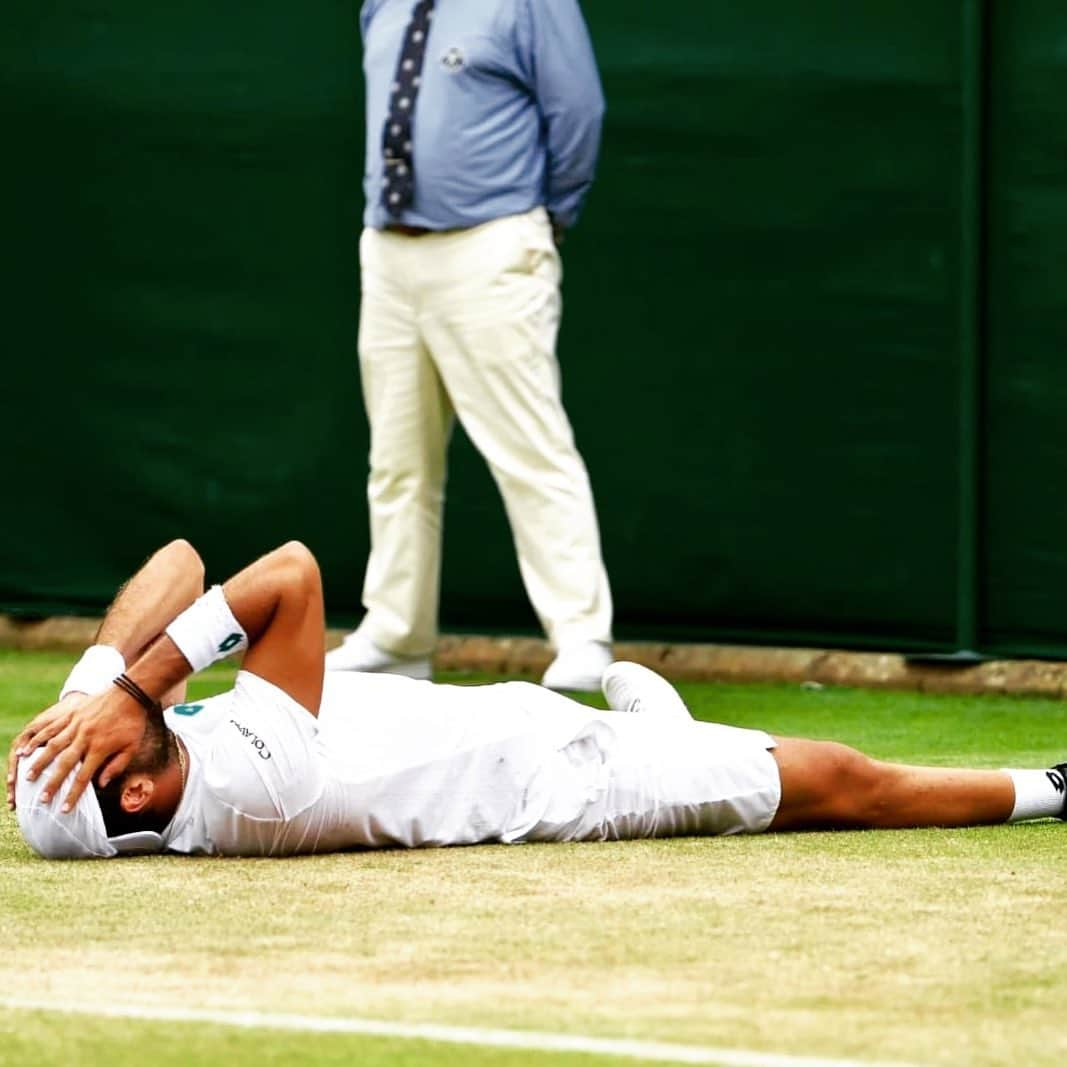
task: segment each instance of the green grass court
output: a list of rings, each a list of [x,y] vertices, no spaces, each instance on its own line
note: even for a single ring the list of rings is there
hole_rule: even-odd
[[[24,845],[7,810],[0,818],[0,920],[4,963],[0,980],[0,1064],[170,1064],[550,1065],[635,1063],[622,1056],[497,1048],[430,1040],[101,1016],[93,1006],[127,1006],[146,1012],[240,1012],[519,1031],[733,1050],[709,1063],[799,1065],[769,1055],[862,1063],[1062,1065],[1067,1050],[1067,826],[1054,822],[966,831],[917,831],[389,852],[276,860],[192,860],[166,857],[68,864],[38,862]],[[1042,700],[760,686],[692,685],[680,687],[698,716],[798,735],[838,738],[881,757],[938,764],[1043,766],[1067,756],[1067,704]],[[4,752],[18,725],[53,699],[73,657],[0,651],[0,741]],[[225,687],[229,674],[220,669],[194,682],[194,697]],[[15,1001],[84,1007],[86,1014],[63,1014],[11,1006]]]

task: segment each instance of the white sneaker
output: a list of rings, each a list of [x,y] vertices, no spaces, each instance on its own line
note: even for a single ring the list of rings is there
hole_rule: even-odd
[[[591,641],[563,646],[544,674],[541,683],[544,687],[555,690],[594,692],[600,689],[603,673],[612,661],[611,649],[607,644]]]
[[[346,636],[342,645],[326,653],[325,666],[327,670],[394,674],[422,680],[430,680],[432,672],[430,657],[405,657],[397,656],[380,648],[358,630]]]
[[[602,691],[610,707],[617,712],[649,714],[674,720],[690,720],[692,716],[679,694],[667,680],[650,669],[633,662],[618,661],[611,664],[604,673],[602,681]]]

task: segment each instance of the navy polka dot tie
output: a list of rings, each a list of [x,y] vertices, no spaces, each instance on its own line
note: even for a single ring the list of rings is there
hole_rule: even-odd
[[[388,115],[383,131],[384,176],[381,201],[391,216],[398,217],[412,204],[414,195],[414,172],[412,150],[413,116],[419,88],[435,0],[418,0],[405,34],[391,90]]]

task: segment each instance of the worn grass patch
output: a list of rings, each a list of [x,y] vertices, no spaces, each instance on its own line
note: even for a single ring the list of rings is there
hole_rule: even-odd
[[[49,864],[32,858],[7,813],[0,820],[0,930],[6,954],[0,996],[344,1016],[565,1032],[787,1053],[938,1064],[1062,1063],[1067,1051],[1062,1020],[1067,993],[1067,892],[1062,874],[1067,828],[1055,822],[967,831],[825,834],[587,845],[500,847],[257,860],[132,859],[109,863]],[[783,733],[840,738],[882,757],[933,763],[1046,765],[1065,754],[1067,708],[1050,701],[768,687],[688,685],[683,693],[699,714]],[[146,1024],[0,1012],[0,1063],[21,1063],[9,1049],[34,1048],[36,1063],[129,1062],[161,1040],[173,1062],[265,1062],[263,1047],[279,1048],[306,1063],[566,1063],[573,1057],[469,1051],[363,1038],[234,1035],[219,1028]],[[56,691],[70,657],[0,653],[0,744]],[[227,683],[222,670],[193,690],[200,696]],[[116,1034],[116,1057],[99,1053]]]

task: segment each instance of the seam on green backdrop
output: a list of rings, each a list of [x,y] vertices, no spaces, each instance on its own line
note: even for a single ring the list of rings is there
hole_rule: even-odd
[[[984,328],[986,171],[988,46],[988,21],[987,0],[964,0],[961,9],[961,85],[962,107],[960,261],[960,312],[959,489],[956,633],[958,652],[977,652],[979,645],[980,593],[980,530],[983,514],[983,458],[980,447],[985,361]]]

